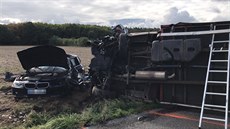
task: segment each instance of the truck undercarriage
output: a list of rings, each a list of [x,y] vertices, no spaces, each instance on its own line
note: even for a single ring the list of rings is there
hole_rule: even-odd
[[[230,28],[230,21],[225,22],[190,23],[181,23],[161,26],[161,31],[157,32],[129,33],[130,34],[121,33],[116,39],[112,36],[108,36],[101,40],[93,43],[92,48],[92,53],[95,57],[91,60],[90,69],[90,74],[96,94],[108,95],[125,95],[146,100],[164,102],[176,104],[180,104],[200,106],[202,101],[210,49],[209,46],[212,40],[212,34],[217,32],[216,39],[229,40],[229,35],[221,33]],[[210,103],[217,104],[225,102],[225,99],[220,98],[220,96],[213,96],[207,98]],[[222,73],[210,74],[211,77],[222,81],[224,76]],[[227,65],[223,63],[221,64],[215,64],[209,67],[221,70]],[[210,90],[225,91],[226,88],[213,86]],[[227,50],[229,45],[225,44],[221,46],[217,46],[215,47],[221,50]],[[214,56],[214,58],[223,57],[227,57],[227,53],[222,53]],[[213,26],[217,28],[214,30]]]

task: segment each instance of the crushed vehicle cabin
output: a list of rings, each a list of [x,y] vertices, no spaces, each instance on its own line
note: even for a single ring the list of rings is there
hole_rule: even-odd
[[[68,54],[61,48],[53,46],[46,45],[42,46],[38,46],[30,48],[17,52],[17,54],[22,66],[26,71],[25,73],[17,77],[14,81],[12,85],[12,91],[16,98],[28,96],[41,95],[59,95],[64,94],[67,89],[71,87],[83,87],[84,85],[85,75],[83,66],[81,65],[81,61],[79,57],[75,55]]]
[[[92,93],[96,95],[106,96],[117,95],[124,95],[146,100],[157,101],[157,102],[189,106],[201,106],[203,95],[209,57],[211,44],[213,35],[211,31],[221,31],[225,29],[229,29],[230,21],[225,21],[221,22],[189,23],[181,23],[166,25],[162,25],[160,32],[125,33],[125,30],[117,36],[107,36],[100,40],[94,41],[92,44],[92,53],[94,57],[91,61],[89,74],[91,77],[91,83],[94,85]],[[221,96],[206,97],[213,104],[225,103],[225,99],[221,98]],[[226,40],[229,41],[229,33],[220,34],[216,34],[216,39]],[[219,73],[211,73],[210,76],[221,81],[226,75]],[[217,63],[211,66],[212,68],[220,70],[226,67],[226,63],[219,64]],[[228,41],[220,46],[216,47],[221,50],[228,50]],[[224,92],[226,88],[213,86],[210,90],[216,89],[220,92]],[[227,53],[222,52],[220,55],[215,54],[216,58],[221,57],[228,57]]]

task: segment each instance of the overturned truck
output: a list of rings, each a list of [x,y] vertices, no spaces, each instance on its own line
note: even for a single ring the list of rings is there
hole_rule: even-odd
[[[94,57],[91,61],[89,73],[90,74],[93,87],[93,94],[105,96],[124,95],[142,99],[174,104],[179,104],[201,106],[202,100],[209,57],[210,53],[210,45],[212,41],[213,32],[218,32],[215,36],[215,40],[225,40],[229,41],[229,31],[227,34],[224,30],[229,29],[230,25],[230,21],[226,21],[222,22],[190,23],[182,23],[166,25],[162,25],[160,31],[156,32],[130,33],[121,33],[117,38],[112,36],[107,36],[102,39],[92,43],[92,53]],[[206,98],[213,104],[225,103],[225,99],[221,98],[221,96],[214,96]],[[210,73],[210,77],[220,81],[227,77],[222,73]],[[223,63],[217,62],[209,67],[220,70],[226,68],[227,63]],[[226,87],[216,86],[211,86],[210,91],[215,90],[215,91],[224,92]],[[215,47],[221,50],[228,50],[228,42],[227,42]],[[214,58],[223,57],[228,59],[228,53],[223,52],[214,55]]]

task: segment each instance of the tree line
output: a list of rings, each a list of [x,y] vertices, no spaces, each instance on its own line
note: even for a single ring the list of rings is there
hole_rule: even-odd
[[[39,23],[25,22],[27,23],[10,24],[4,25],[0,25],[0,45],[44,45],[48,44],[57,45],[70,45],[87,46],[86,44],[87,40],[94,40],[98,38],[101,38],[106,35],[111,35],[112,33],[111,28],[106,26],[89,25],[77,24],[57,24]],[[155,31],[159,29],[155,28],[128,28],[130,33],[131,32]]]

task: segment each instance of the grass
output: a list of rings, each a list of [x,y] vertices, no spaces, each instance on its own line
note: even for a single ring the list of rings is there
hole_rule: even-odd
[[[66,115],[61,115],[54,118],[52,118],[44,124],[39,125],[37,126],[33,126],[32,129],[70,129],[79,128],[80,122],[81,119],[79,114],[64,114]]]
[[[47,114],[45,113],[40,113],[32,112],[28,115],[27,122],[25,123],[25,127],[28,128],[35,126],[44,124],[50,119],[52,118]]]
[[[133,101],[128,99],[118,99],[106,100],[106,99],[90,105],[81,112],[83,113],[66,113],[60,114],[56,116],[50,116],[46,113],[47,114],[39,113],[33,113],[29,115],[27,119],[28,119],[24,125],[25,128],[40,129],[70,129],[79,128],[88,125],[93,125],[107,121],[113,119],[118,118],[143,111],[149,109],[155,108],[157,105],[150,103],[141,102],[137,101]]]

